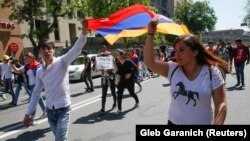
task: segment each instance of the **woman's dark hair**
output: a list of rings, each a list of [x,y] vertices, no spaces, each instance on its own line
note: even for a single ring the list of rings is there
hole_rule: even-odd
[[[124,51],[120,49],[117,49],[116,52],[120,54],[118,55],[120,55],[124,58],[126,58],[126,56],[124,55],[126,55]]]
[[[165,52],[166,48],[166,46],[162,45],[161,47],[160,45],[160,50],[163,52]]]
[[[87,50],[83,50],[82,53],[84,55],[88,55],[88,51]]]
[[[207,51],[204,45],[200,39],[196,36],[191,34],[186,34],[188,35],[183,35],[176,38],[174,42],[174,49],[176,45],[176,44],[182,41],[186,46],[190,47],[192,51],[198,51],[198,55],[196,56],[196,60],[199,65],[206,65],[204,64],[211,66],[218,66],[226,70],[228,69],[229,64],[220,58],[214,55]]]

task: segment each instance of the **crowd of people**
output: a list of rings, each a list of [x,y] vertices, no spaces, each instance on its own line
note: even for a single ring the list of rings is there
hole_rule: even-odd
[[[170,61],[167,57],[165,46],[161,46],[159,50],[155,51],[153,41],[156,30],[157,20],[152,20],[148,26],[148,31],[145,45],[140,45],[138,49],[129,48],[125,50],[118,49],[113,56],[106,46],[102,46],[98,57],[112,57],[112,68],[102,68],[101,84],[102,92],[102,96],[100,114],[105,114],[105,106],[108,88],[110,88],[113,99],[113,103],[112,110],[118,107],[116,114],[122,114],[122,102],[124,89],[127,89],[130,95],[135,101],[135,108],[139,106],[139,99],[135,91],[135,84],[139,85],[139,91],[143,91],[140,82],[152,77],[152,72],[167,78],[170,83],[170,87],[171,101],[169,110],[168,125],[189,124],[223,124],[225,120],[227,111],[227,106],[225,86],[226,81],[222,74],[232,72],[232,65],[234,64],[237,80],[236,86],[245,87],[244,74],[244,69],[245,65],[250,63],[249,48],[243,44],[241,39],[235,39],[235,48],[230,44],[220,40],[216,48],[213,41],[209,41],[208,47],[205,47],[201,40],[197,36],[190,34],[177,37],[174,42],[174,49],[170,56]],[[84,69],[82,73],[86,87],[85,92],[94,92],[94,86],[92,81],[91,72],[98,65],[88,57],[88,51],[84,49],[87,39],[86,37],[88,26],[84,19],[82,33],[70,51],[59,57],[54,57],[55,51],[54,43],[48,39],[42,39],[39,43],[39,52],[43,62],[36,61],[33,53],[28,53],[24,55],[25,64],[21,65],[17,60],[13,60],[7,55],[3,55],[3,63],[0,63],[1,77],[1,82],[4,86],[4,92],[8,93],[13,97],[10,106],[16,106],[17,104],[21,87],[24,88],[29,96],[29,104],[23,120],[25,127],[29,127],[34,120],[37,104],[39,104],[43,112],[41,118],[47,117],[51,128],[55,136],[55,141],[66,141],[68,132],[70,117],[71,106],[69,83],[68,66],[81,52],[84,56]],[[13,89],[13,81],[17,82],[15,92]],[[46,98],[46,102],[41,94],[44,92]],[[3,99],[6,99],[5,94],[2,94]],[[214,109],[212,107],[213,103]]]

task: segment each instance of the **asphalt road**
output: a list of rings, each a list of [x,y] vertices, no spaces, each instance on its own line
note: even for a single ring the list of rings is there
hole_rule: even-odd
[[[111,94],[108,95],[106,106],[107,112],[103,115],[97,114],[101,107],[100,95],[101,96],[100,78],[94,79],[95,91],[91,93],[84,93],[84,83],[80,82],[71,84],[72,113],[71,116],[69,134],[69,141],[131,141],[135,140],[135,125],[145,124],[162,125],[167,123],[169,103],[170,101],[170,96],[168,82],[169,81],[162,77],[155,77],[142,82],[143,90],[138,95],[140,102],[140,106],[137,108],[133,108],[135,102],[133,98],[129,96],[127,91],[125,91],[122,105],[123,109],[122,115],[115,115],[116,110],[110,111],[113,103]],[[27,105],[28,94],[21,93],[17,107],[9,107],[10,97],[8,96],[6,101],[2,101],[0,97],[0,140],[7,141],[50,141],[55,139],[48,124],[47,119],[44,119],[36,121],[36,125],[28,128],[23,128],[22,121]],[[225,124],[231,125],[232,124],[250,124],[250,113],[248,108],[250,107],[250,76],[249,78],[250,70],[249,66],[246,66],[245,71],[245,88],[237,88],[233,87],[236,83],[235,75],[231,74],[227,74],[226,88],[227,92],[228,112]],[[42,115],[40,107],[38,107],[36,117]],[[138,91],[138,86],[136,86],[136,91]]]

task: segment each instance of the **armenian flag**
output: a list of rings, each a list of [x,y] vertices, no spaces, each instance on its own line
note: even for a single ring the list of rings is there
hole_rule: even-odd
[[[120,38],[123,37],[136,37],[141,35],[147,32],[147,28],[148,24],[152,19],[153,18],[157,16],[159,23],[157,27],[157,31],[160,32],[167,34],[181,35],[186,33],[187,32],[188,34],[188,29],[184,26],[182,27],[181,25],[177,24],[172,20],[162,15],[159,15],[154,13],[148,9],[144,5],[138,4],[119,10],[108,17],[106,18],[88,19],[88,28],[91,30],[96,31],[99,35],[103,36],[108,43],[112,45],[116,41]]]

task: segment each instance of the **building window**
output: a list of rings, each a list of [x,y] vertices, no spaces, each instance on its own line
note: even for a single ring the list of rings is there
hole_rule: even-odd
[[[84,18],[84,14],[80,11],[77,11],[77,18],[79,19],[83,19]]]
[[[69,24],[69,31],[70,37],[70,41],[74,40],[77,36],[76,29],[76,24],[70,23]]]

